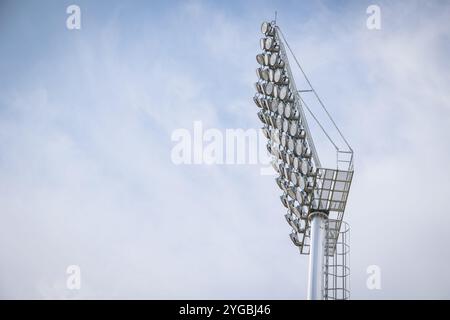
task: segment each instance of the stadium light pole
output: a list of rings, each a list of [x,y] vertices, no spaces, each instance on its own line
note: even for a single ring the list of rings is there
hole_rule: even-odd
[[[311,239],[310,248],[308,278],[308,283],[307,300],[320,300],[324,299],[323,286],[324,258],[325,234],[325,219],[327,219],[326,215],[321,212],[313,212],[309,215],[310,223],[310,235]]]
[[[260,39],[261,53],[255,56],[259,66],[256,71],[258,78],[255,87],[257,92],[253,99],[259,109],[258,116],[263,124],[263,132],[268,140],[267,149],[272,156],[272,166],[278,175],[276,182],[283,193],[280,199],[287,212],[284,217],[292,229],[290,237],[294,245],[298,247],[301,254],[309,255],[308,285],[307,298],[312,300],[333,299],[349,299],[349,291],[347,283],[349,274],[347,259],[341,259],[348,251],[348,246],[345,242],[346,236],[338,237],[342,232],[341,225],[345,224],[345,233],[350,229],[342,220],[353,175],[353,151],[318,96],[288,44],[276,21],[262,23],[261,28],[264,37]],[[337,167],[332,169],[322,167],[313,140],[304,111],[304,107],[310,112],[335,148],[337,157]],[[300,93],[313,93],[347,146],[346,150],[341,150],[328,134],[301,97]],[[297,90],[287,54],[286,47],[288,48],[310,87],[306,90]],[[342,253],[338,252],[338,248],[344,248]],[[344,282],[337,286],[338,280]]]

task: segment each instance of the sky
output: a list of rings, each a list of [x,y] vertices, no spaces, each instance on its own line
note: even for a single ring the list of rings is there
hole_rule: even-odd
[[[193,132],[194,121],[201,121],[205,129],[260,129],[253,100],[261,22],[273,19],[276,10],[278,22],[314,86],[355,151],[355,173],[345,216],[351,227],[351,295],[353,299],[450,299],[450,275],[446,269],[450,262],[450,221],[448,205],[450,169],[450,59],[449,3],[445,1],[160,1],[0,1],[0,299],[306,299],[308,257],[300,255],[291,242],[275,178],[261,174],[261,164],[197,165],[175,164],[172,160],[173,132],[183,128]],[[81,30],[68,30],[66,8],[73,3],[81,8]],[[81,289],[72,291],[66,286],[68,265],[79,265],[81,272]],[[381,30],[369,30],[366,25],[368,5],[380,6]],[[322,162],[334,163],[321,133],[312,124],[315,141],[324,157]],[[379,266],[381,289],[369,290],[367,267]]]

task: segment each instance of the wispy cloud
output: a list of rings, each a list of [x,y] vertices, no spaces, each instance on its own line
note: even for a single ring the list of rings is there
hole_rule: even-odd
[[[50,18],[37,21],[34,30],[10,20],[11,26],[0,33],[10,49],[2,51],[0,69],[8,71],[11,65],[27,64],[8,79],[2,71],[0,107],[0,297],[11,298],[305,298],[307,257],[301,257],[290,242],[276,185],[271,177],[260,176],[258,166],[176,166],[170,161],[171,131],[179,127],[191,128],[193,120],[202,120],[206,126],[227,128],[259,126],[252,97],[259,24],[266,17],[251,10],[252,5],[232,4],[221,7],[207,1],[176,2],[155,9],[136,2],[142,10],[132,19],[133,5],[112,3],[106,7],[82,1],[83,27],[77,34],[64,29],[65,10],[48,3],[39,12]],[[446,206],[449,154],[448,149],[449,125],[448,37],[448,5],[440,3],[426,4],[419,2],[381,3],[383,23],[380,32],[365,29],[365,6],[356,1],[340,12],[330,3],[309,4],[310,12],[298,10],[279,11],[280,23],[315,85],[356,150],[356,174],[347,212],[352,228],[352,296],[356,298],[386,298],[447,297],[450,280],[444,269],[450,259],[444,246],[450,239],[446,232],[449,221]],[[374,293],[365,287],[366,267],[372,263],[381,266],[383,290]],[[65,288],[67,265],[79,264],[82,271],[82,289],[76,293]],[[24,18],[37,13],[17,4],[11,13]],[[14,35],[34,46],[24,49],[12,40]],[[41,29],[49,40],[35,40]]]

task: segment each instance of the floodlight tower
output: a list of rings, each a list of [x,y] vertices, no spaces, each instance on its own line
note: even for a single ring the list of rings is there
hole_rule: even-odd
[[[258,81],[255,85],[257,93],[254,97],[254,102],[260,109],[258,116],[263,124],[262,130],[268,141],[267,148],[272,157],[272,166],[279,176],[275,179],[283,193],[280,198],[287,211],[285,218],[293,230],[290,235],[291,240],[299,249],[301,254],[309,255],[308,290],[307,295],[308,299],[320,300],[325,299],[349,299],[348,234],[349,226],[342,220],[353,175],[353,151],[314,89],[295,56],[276,22],[263,22],[260,29],[264,36],[260,41],[262,52],[255,57],[260,66],[257,70]],[[305,109],[309,112],[336,149],[336,167],[331,169],[322,166],[318,156],[305,114]],[[344,143],[344,148],[338,147],[301,96],[305,94],[313,94],[317,101],[324,111]],[[306,90],[297,90],[289,62],[286,46],[309,86]]]

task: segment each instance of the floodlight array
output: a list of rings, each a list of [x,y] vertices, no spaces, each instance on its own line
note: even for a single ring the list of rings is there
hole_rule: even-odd
[[[287,210],[285,217],[293,231],[290,236],[295,245],[301,247],[303,237],[298,234],[305,234],[308,216],[315,199],[314,192],[316,185],[317,169],[312,158],[312,152],[306,137],[307,133],[303,124],[306,119],[302,118],[299,108],[299,102],[297,98],[284,60],[280,51],[280,41],[276,28],[272,23],[264,22],[260,28],[264,36],[260,41],[262,52],[255,57],[259,65],[256,71],[259,80],[255,84],[257,93],[254,97],[255,103],[259,109],[258,116],[263,124],[262,131],[268,140],[267,148],[272,157],[272,165],[278,176],[275,181],[283,193],[280,198],[282,203]]]
[[[272,156],[272,165],[277,174],[276,183],[282,191],[280,198],[283,205],[286,209],[285,219],[292,229],[290,236],[293,243],[305,254],[309,254],[309,213],[319,210],[328,214],[330,210],[337,211],[337,220],[342,220],[343,213],[353,172],[318,168],[321,164],[315,161],[315,149],[308,128],[307,122],[302,109],[301,100],[296,89],[282,41],[278,33],[278,27],[272,22],[264,22],[261,26],[261,31],[264,35],[260,40],[261,52],[255,57],[259,66],[256,70],[258,80],[255,84],[256,94],[253,99],[259,110],[257,114],[263,125],[262,130],[268,140],[267,149]],[[336,194],[344,195],[343,200],[328,199]],[[334,191],[334,187],[345,183],[345,190]],[[342,179],[336,184],[337,178]]]

